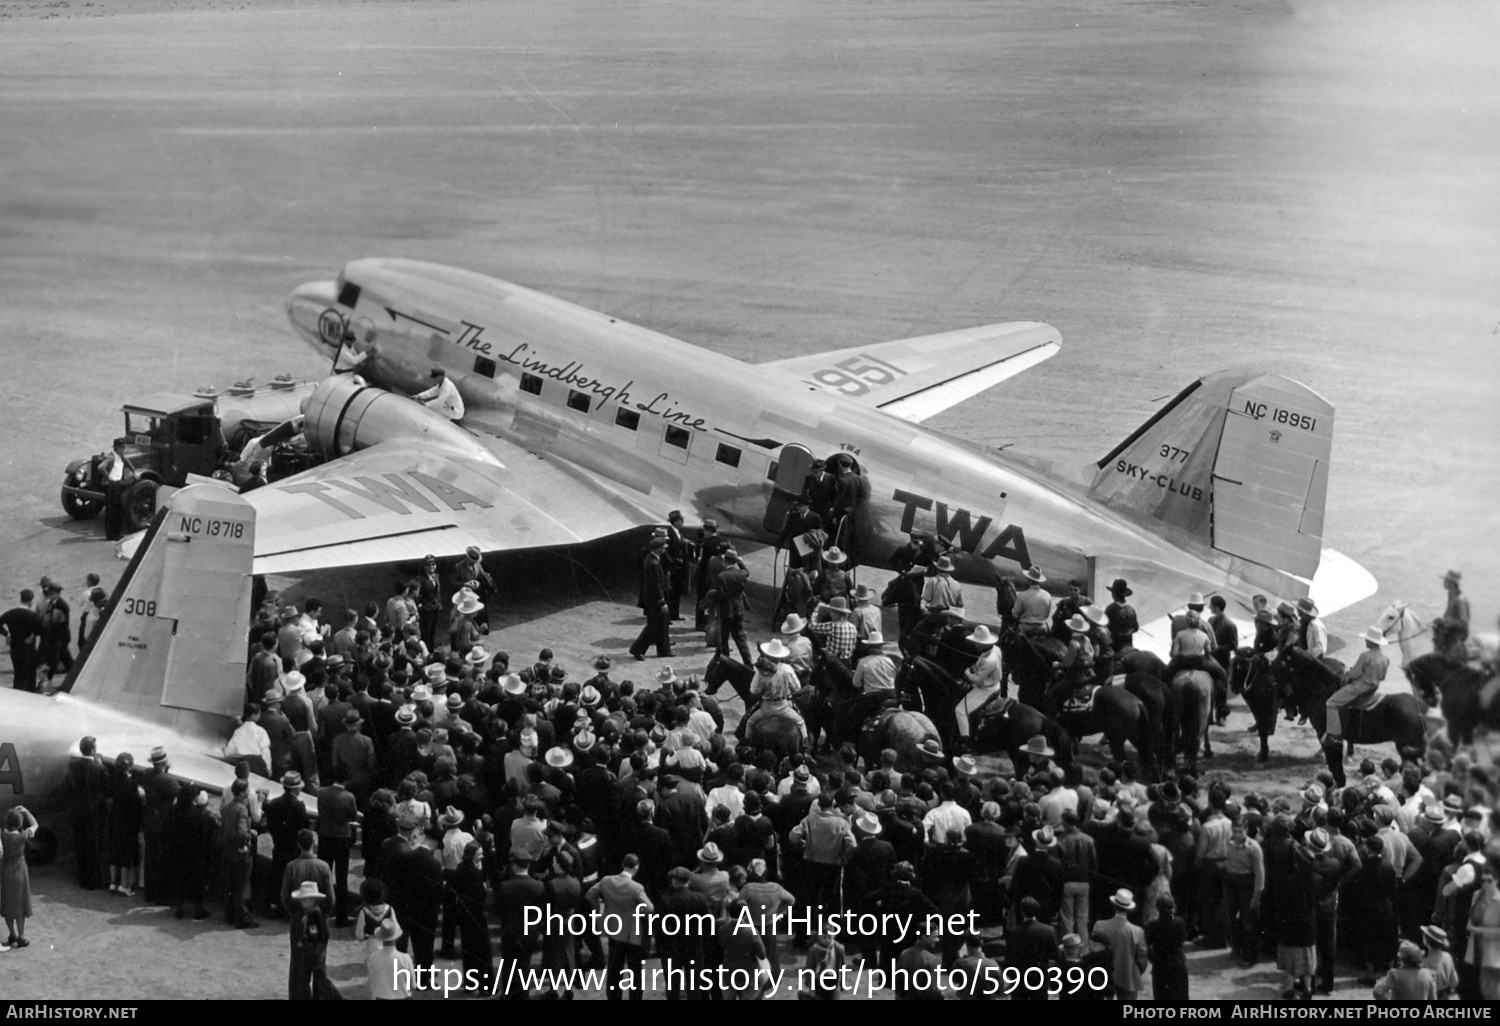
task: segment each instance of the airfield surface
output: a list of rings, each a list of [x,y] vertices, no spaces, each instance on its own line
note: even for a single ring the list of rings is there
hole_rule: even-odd
[[[1458,2],[1431,16],[1397,4],[896,2],[770,2],[740,7],[682,2],[216,3],[205,0],[0,0],[0,299],[9,387],[0,415],[0,587],[11,592],[49,573],[78,598],[85,573],[120,574],[98,524],[72,523],[57,504],[63,466],[109,445],[128,397],[326,369],[292,335],[281,306],[290,289],[364,255],[430,259],[504,277],[753,362],[1006,319],[1046,319],[1064,334],[1062,355],[932,422],[959,435],[1076,467],[1098,458],[1184,384],[1219,367],[1254,364],[1304,380],[1339,409],[1324,540],[1370,568],[1383,591],[1329,622],[1335,639],[1351,642],[1396,597],[1428,617],[1441,609],[1440,573],[1462,568],[1478,621],[1491,623],[1500,596],[1500,486],[1493,473],[1500,430],[1495,176],[1500,140],[1494,8]],[[7,997],[276,997],[284,993],[285,927],[240,933],[76,890],[62,869],[36,871],[32,948],[0,955]],[[620,658],[637,630],[628,544],[509,562],[492,644],[525,659],[546,644],[577,670],[602,651]],[[1282,726],[1271,766],[1258,770],[1239,702],[1204,774],[1224,773],[1238,788],[1287,793],[1320,767],[1308,729]],[[391,571],[369,569],[272,582],[291,599],[316,594],[331,607],[385,596]],[[1276,973],[1191,953],[1194,996],[1276,996]],[[353,942],[336,940],[328,958],[335,980],[362,994],[362,960]],[[684,637],[673,665],[699,672],[708,656]],[[751,558],[758,581],[770,580],[769,553]],[[970,611],[992,610],[992,598],[972,590]]]

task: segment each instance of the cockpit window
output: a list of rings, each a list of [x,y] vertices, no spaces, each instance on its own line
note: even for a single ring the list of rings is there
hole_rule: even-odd
[[[130,436],[153,435],[157,432],[159,422],[158,418],[137,412],[126,413],[126,434]]]
[[[352,309],[357,305],[361,290],[360,286],[351,282],[341,281],[338,293],[337,300],[340,305]]]

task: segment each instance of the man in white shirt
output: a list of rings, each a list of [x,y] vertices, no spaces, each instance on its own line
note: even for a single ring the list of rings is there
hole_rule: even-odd
[[[367,974],[371,997],[376,1000],[410,1000],[413,981],[413,961],[411,956],[398,950],[396,944],[402,933],[401,928],[393,921],[383,925],[377,935],[382,946],[367,957]]]
[[[814,655],[814,650],[811,640],[803,632],[807,627],[807,621],[799,614],[793,612],[784,620],[779,629],[780,638],[790,653],[787,661],[800,676],[811,671]]]
[[[956,829],[961,832],[971,825],[972,818],[967,810],[957,804],[955,786],[949,783],[942,786],[942,802],[926,814],[923,820],[923,825],[931,844],[941,844],[946,842],[948,831]]]
[[[877,596],[875,591],[866,584],[859,584],[854,593],[854,608],[850,617],[856,628],[858,637],[863,640],[873,634],[881,634],[883,629],[881,608],[873,603]]]
[[[259,704],[251,703],[245,707],[240,724],[233,733],[224,750],[226,758],[232,761],[244,759],[249,762],[251,771],[261,776],[270,777],[271,749],[269,735],[256,721],[260,713]]]
[[[964,603],[961,587],[952,576],[955,568],[953,562],[947,555],[942,555],[934,565],[935,574],[927,578],[924,584],[921,602],[924,613],[951,611],[962,615]],[[946,838],[940,838],[940,842]]]
[[[442,368],[434,367],[429,376],[435,383],[429,388],[411,397],[447,417],[451,421],[461,421],[466,413],[461,394]]]
[[[1047,580],[1038,567],[1029,567],[1023,572],[1028,585],[1026,589],[1018,592],[1012,611],[1019,628],[1023,633],[1035,635],[1045,634],[1049,631],[1052,609],[1051,596],[1040,586]]]

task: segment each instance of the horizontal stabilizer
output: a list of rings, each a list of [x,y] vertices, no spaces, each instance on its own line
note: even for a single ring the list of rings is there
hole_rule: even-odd
[[[1036,322],[1007,322],[800,357],[761,365],[780,370],[819,388],[850,398],[913,422],[921,422],[1053,356],[1060,348],[1060,334],[1051,326]]]

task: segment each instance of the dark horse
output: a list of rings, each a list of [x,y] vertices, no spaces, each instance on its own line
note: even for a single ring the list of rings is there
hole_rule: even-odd
[[[1052,678],[1053,667],[1066,653],[1066,646],[1055,638],[1048,636],[1027,635],[1015,630],[1005,630],[1001,636],[1002,658],[1018,688],[1018,697],[1024,703],[1038,709],[1045,707],[1045,692]]]
[[[1241,647],[1232,662],[1229,684],[1232,692],[1242,693],[1252,714],[1260,741],[1260,750],[1256,761],[1264,764],[1269,758],[1269,737],[1274,735],[1280,710],[1279,695],[1270,671],[1270,664],[1262,653],[1255,653],[1250,647]]]
[[[979,647],[967,639],[980,623],[963,620],[950,613],[933,613],[923,617],[913,628],[907,643],[910,655],[927,659],[939,665],[951,676],[959,677],[974,664],[980,653]]]
[[[1072,738],[1060,725],[1034,708],[997,695],[990,703],[970,715],[970,748],[977,755],[1005,752],[1010,757],[1015,775],[1023,774],[1029,762],[1023,752],[1026,741],[1038,735],[1044,736],[1056,753],[1056,761],[1063,766],[1071,765],[1074,759]],[[917,656],[902,667],[897,686],[903,694],[921,694],[924,709],[938,730],[947,750],[957,745],[957,727],[954,708],[964,690],[958,679],[934,661]]]
[[[1424,713],[1421,701],[1411,694],[1387,694],[1380,697],[1372,707],[1361,710],[1346,706],[1343,714],[1345,738],[1352,752],[1353,743],[1376,744],[1394,741],[1398,752],[1406,748],[1421,750],[1425,747]],[[1344,667],[1337,659],[1316,660],[1300,650],[1293,649],[1281,654],[1273,665],[1273,675],[1277,683],[1289,685],[1298,707],[1306,713],[1320,740],[1325,736],[1327,724],[1327,700],[1342,686]],[[1345,786],[1344,748],[1322,745],[1325,757],[1339,787]]]
[[[1179,753],[1185,756],[1188,772],[1196,777],[1198,752],[1201,744],[1205,758],[1212,758],[1209,728],[1213,720],[1213,678],[1205,671],[1184,669],[1175,674],[1168,684],[1168,705],[1174,708],[1179,731],[1178,743],[1171,753],[1172,765],[1175,769],[1175,757]]]
[[[1469,666],[1445,659],[1436,652],[1414,659],[1406,668],[1409,680],[1429,706],[1439,705],[1446,721],[1448,737],[1455,744],[1471,744],[1476,728],[1482,725],[1491,730],[1500,730],[1500,703],[1491,703],[1488,708],[1481,708],[1480,691],[1490,678]]]

